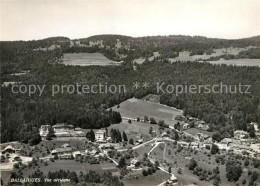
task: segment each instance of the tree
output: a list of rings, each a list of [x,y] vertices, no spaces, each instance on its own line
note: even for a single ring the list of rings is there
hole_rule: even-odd
[[[189,170],[195,170],[193,169],[197,166],[197,162],[193,159],[191,159],[189,165],[188,166]]]
[[[177,173],[180,174],[182,174],[182,169],[180,168],[179,167]]]
[[[237,181],[240,177],[242,173],[242,169],[240,165],[239,166],[239,162],[232,161],[228,161],[226,164],[226,176],[228,179],[228,181]]]
[[[142,172],[143,176],[147,176],[148,174],[146,170],[143,170]]]
[[[132,138],[130,138],[129,143],[130,144],[134,145],[134,142]]]
[[[128,140],[126,133],[123,131],[123,140],[127,142]]]
[[[47,140],[51,140],[53,136],[54,138],[55,134],[55,133],[52,127],[51,128],[50,126],[49,131],[46,137]]]
[[[95,140],[95,134],[93,130],[91,129],[88,133],[87,131],[86,138],[92,142],[96,141]]]
[[[168,171],[171,175],[171,167],[169,165]]]
[[[247,159],[245,159],[244,163],[244,167],[245,165],[247,167],[249,164],[249,160]]]
[[[180,124],[178,121],[177,124],[174,125],[174,128],[179,131],[180,131],[180,127],[181,129]]]
[[[120,131],[118,129],[117,132],[117,141],[115,142],[119,143],[117,142],[122,142],[122,136]]]
[[[254,185],[254,183],[257,179],[259,175],[258,172],[254,171],[253,172],[251,176],[250,183],[250,185]]]
[[[75,183],[78,183],[79,179],[78,181],[78,177],[76,173],[76,172],[73,171],[69,173],[68,177],[70,180],[71,181]]]
[[[212,143],[211,152],[212,156],[213,155],[218,153],[219,151],[219,149],[217,145],[213,144]]]
[[[252,130],[249,132],[249,136],[253,138],[257,137],[256,136],[255,132],[256,131]]]
[[[160,120],[158,123],[159,126],[164,127],[165,127],[165,123],[164,120]]]
[[[132,122],[130,118],[128,121],[129,124],[132,124]]]
[[[145,122],[149,121],[148,116],[145,115],[144,118],[144,122]]]
[[[156,169],[158,169],[160,165],[158,161],[156,160],[154,165]]]
[[[151,126],[149,129],[149,134],[152,134],[153,130],[153,128]]]
[[[152,117],[150,117],[150,124],[157,124],[156,120]]]
[[[118,166],[120,168],[122,168],[126,166],[125,157],[121,157],[119,161]]]

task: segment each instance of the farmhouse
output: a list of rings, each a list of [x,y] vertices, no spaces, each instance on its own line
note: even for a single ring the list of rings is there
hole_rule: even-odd
[[[56,156],[54,155],[58,155],[59,158],[71,158],[72,154],[72,149],[71,147],[68,147],[64,148],[57,148],[51,151],[51,155]]]
[[[106,131],[104,130],[99,130],[95,132],[95,138],[97,142],[105,142],[106,138]]]

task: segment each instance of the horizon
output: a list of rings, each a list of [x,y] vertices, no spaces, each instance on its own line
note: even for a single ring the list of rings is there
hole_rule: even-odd
[[[209,38],[228,39],[237,39],[248,38],[260,35],[260,0],[231,0],[227,2],[223,0],[188,0],[179,1],[175,0],[144,0],[140,2],[136,0],[129,2],[125,0],[77,0],[73,1],[67,0],[52,1],[48,0],[1,0],[1,30],[0,41],[22,41],[39,40],[51,37],[67,37],[73,40],[75,39],[86,38],[96,35],[121,35],[133,37],[162,36],[177,35],[192,36],[200,36]]]
[[[135,38],[152,37],[165,37],[176,36],[193,37],[206,37],[208,39],[212,39],[229,40],[235,40],[246,39],[256,37],[260,37],[260,35],[256,35],[247,37],[239,38],[229,39],[231,38],[225,38],[209,37],[201,35],[184,35],[180,34],[176,35],[175,34],[165,35],[150,35],[138,36],[134,36],[118,34],[98,34],[96,35],[91,35],[86,37],[76,38],[72,38],[65,36],[52,36],[44,38],[35,39],[25,40],[0,40],[0,42],[12,42],[21,41],[25,42],[34,41],[43,40],[51,38],[55,38],[62,37],[67,38],[71,40],[77,40],[86,39],[90,37],[97,36],[114,36],[118,35],[119,36],[123,36]]]

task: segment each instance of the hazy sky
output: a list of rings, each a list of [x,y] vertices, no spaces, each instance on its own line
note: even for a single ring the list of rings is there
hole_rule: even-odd
[[[164,35],[173,35],[177,34],[188,35],[198,35],[210,37],[227,38],[240,38],[260,35],[260,0],[1,0],[1,31],[0,40],[25,40],[40,39],[55,36],[65,36],[71,38],[82,38],[98,34],[119,34],[133,36]]]

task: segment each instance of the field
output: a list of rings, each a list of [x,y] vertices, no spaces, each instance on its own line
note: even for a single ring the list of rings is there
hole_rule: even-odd
[[[113,61],[106,58],[103,54],[99,53],[65,53],[63,57],[62,62],[63,64],[68,65],[77,66],[75,65],[84,66],[88,66],[97,65],[102,66],[113,65],[117,65],[121,63],[114,61]]]
[[[247,50],[252,47],[242,48],[235,48],[232,47],[228,48],[214,49],[212,54],[208,55],[205,54],[201,55],[196,55],[190,56],[190,52],[188,51],[179,52],[179,56],[175,58],[170,58],[171,63],[172,62],[179,61],[193,61],[201,59],[203,60],[208,59],[211,57],[221,56],[222,55],[227,54],[234,55],[238,55],[239,52]]]
[[[196,128],[190,128],[184,131],[184,132],[189,134],[193,136],[197,135],[199,133],[207,134],[207,135],[211,136],[215,133],[214,132],[210,132]]]
[[[117,172],[119,170],[114,163],[106,162],[98,164],[93,164],[76,162],[75,160],[57,160],[54,162],[48,162],[48,164],[47,166],[41,163],[39,164],[40,168],[39,169],[46,175],[47,175],[49,171],[54,172],[54,171],[65,170],[74,171],[79,175],[80,172],[86,173],[91,170],[99,173],[103,173],[104,171]],[[27,177],[34,172],[37,168],[38,167],[31,167],[29,168],[25,168],[25,170],[23,172],[24,176]]]
[[[166,124],[172,126],[178,122],[174,118],[178,115],[182,115],[182,111],[174,108],[173,107],[169,107],[161,104],[149,102],[141,100],[134,98],[132,98],[125,101],[120,104],[120,108],[117,108],[117,106],[113,107],[112,109],[116,111],[119,111],[124,120],[124,118],[130,118],[135,119],[138,117],[142,119],[143,119],[145,115],[149,117],[154,117],[157,122],[160,120],[164,120]]]
[[[144,176],[142,175],[142,171],[134,171],[134,172],[129,174],[122,180],[125,186],[141,185],[144,186],[153,186],[158,185],[166,180],[167,180],[170,178],[169,174],[166,173],[159,170],[157,170],[154,174],[146,176]]]

